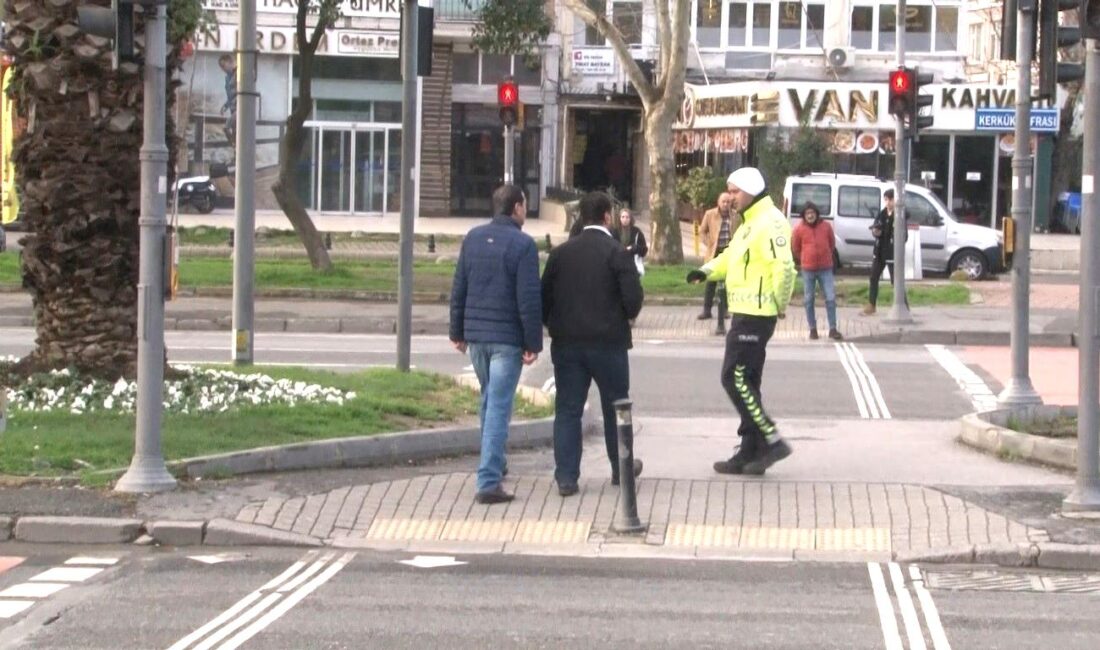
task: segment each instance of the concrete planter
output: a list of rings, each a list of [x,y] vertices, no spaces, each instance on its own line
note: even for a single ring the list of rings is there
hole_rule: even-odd
[[[1010,418],[1028,421],[1045,420],[1063,416],[1076,417],[1077,406],[1055,406],[1042,405],[996,410],[966,415],[960,421],[959,442],[1003,457],[1016,458],[1072,471],[1077,469],[1077,443],[1075,439],[1054,439],[1015,431],[1006,427]]]

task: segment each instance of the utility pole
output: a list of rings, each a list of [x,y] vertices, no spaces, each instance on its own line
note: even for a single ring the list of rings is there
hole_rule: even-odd
[[[1096,196],[1095,179],[1100,170],[1100,39],[1100,2],[1090,2],[1086,15],[1081,15],[1081,24],[1086,28],[1085,55],[1085,109],[1082,190],[1080,303],[1079,308],[1079,387],[1077,437],[1078,445],[1076,485],[1063,504],[1065,510],[1100,510],[1100,402],[1100,316],[1097,312],[1100,307],[1100,223],[1100,201]]]
[[[138,349],[135,451],[130,467],[115,486],[115,491],[135,493],[158,492],[173,489],[178,483],[166,470],[161,445],[165,356],[164,333],[167,163],[169,158],[165,135],[166,89],[166,11],[163,3],[146,5],[143,116],[143,143],[141,148],[140,231],[138,300]]]
[[[905,248],[907,233],[907,227],[905,217],[905,190],[909,149],[909,142],[904,117],[895,115],[896,122],[895,135],[895,203],[894,234],[894,300],[888,316],[884,322],[892,324],[908,324],[913,322],[907,303],[905,280]],[[905,0],[898,0],[896,11],[896,56],[898,70],[905,67],[906,4]],[[915,106],[911,111],[912,115],[910,119],[917,120]]]
[[[514,147],[515,143],[514,132],[514,127],[507,124],[504,128],[504,184],[513,184],[514,180]]]
[[[1029,374],[1029,318],[1030,250],[1033,163],[1030,152],[1031,73],[1035,34],[1034,30],[1038,6],[1038,0],[1018,0],[1018,9],[1016,42],[1017,82],[1012,185],[1013,197],[1012,214],[1016,236],[1013,260],[1013,308],[1011,334],[1012,376],[1008,384],[998,397],[999,404],[1004,407],[1040,404],[1042,400],[1032,384]]]
[[[403,82],[401,185],[401,216],[400,220],[397,339],[397,370],[409,372],[411,360],[411,343],[414,221],[415,217],[416,134],[418,118],[417,110],[418,0],[405,0],[402,14],[401,55]]]
[[[239,0],[239,39],[236,65],[237,87],[236,105],[235,182],[235,228],[233,270],[233,309],[232,313],[233,347],[233,363],[238,366],[251,365],[254,361],[254,282],[255,274],[254,255],[255,237],[255,131],[257,96],[256,88],[257,58],[256,39],[244,36],[257,33],[256,0]]]

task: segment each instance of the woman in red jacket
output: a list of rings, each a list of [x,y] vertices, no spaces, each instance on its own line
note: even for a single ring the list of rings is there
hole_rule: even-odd
[[[835,242],[833,230],[830,223],[822,219],[816,204],[807,201],[801,213],[802,223],[797,226],[792,234],[792,253],[800,268],[804,287],[804,302],[811,339],[818,339],[814,304],[817,284],[821,285],[825,298],[829,328],[828,337],[835,340],[842,340],[837,324],[835,280],[833,274]]]

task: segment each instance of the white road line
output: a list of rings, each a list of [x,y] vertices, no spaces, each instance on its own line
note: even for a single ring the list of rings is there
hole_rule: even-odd
[[[847,343],[850,352],[858,363],[857,367],[862,369],[870,388],[872,396],[877,404],[880,414],[883,419],[891,419],[891,415],[886,405],[879,385],[874,375],[867,364],[862,353],[854,343]]]
[[[11,618],[35,605],[35,601],[21,600],[13,600],[11,601],[0,601],[0,619],[4,619]]]
[[[41,573],[31,578],[30,581],[51,582],[82,582],[98,574],[105,569],[102,568],[55,567]]]
[[[968,367],[953,353],[946,346],[929,344],[925,346],[932,356],[955,381],[967,395],[978,412],[993,410],[997,408],[997,399],[988,386],[977,374]]]
[[[863,394],[861,385],[854,370],[850,364],[845,350],[841,344],[837,343],[835,346],[842,365],[847,375],[853,391],[861,417],[866,419],[870,417],[868,407]]]
[[[64,563],[66,565],[101,565],[110,566],[118,563],[120,558],[114,557],[97,557],[77,556],[72,558],[71,558]]]
[[[168,650],[183,650],[236,617],[263,597],[265,592],[275,589],[290,579],[320,555],[317,551],[310,551],[302,559],[295,562],[282,573],[255,591],[251,592],[224,612],[172,645]],[[273,593],[268,596],[274,596],[273,602],[281,596],[277,593]]]
[[[208,650],[237,630],[250,622],[262,614],[283,596],[278,593],[269,593],[258,603],[216,630],[201,643],[195,646],[193,650]]]
[[[892,602],[886,587],[881,567],[878,563],[868,562],[868,567],[870,579],[884,637],[886,650],[904,650],[893,608]]]
[[[296,576],[293,579],[277,588],[276,592],[283,593],[294,590],[324,568],[325,565],[335,557],[335,553],[327,553],[321,559],[314,563],[307,569]]]
[[[21,583],[8,588],[0,592],[0,598],[46,598],[66,588],[71,585],[64,583],[47,583],[40,582],[36,583]]]
[[[356,553],[347,553],[332,564],[321,574],[290,595],[264,616],[247,627],[221,646],[218,650],[232,650],[238,647],[277,620],[307,596],[330,579],[352,560]]]
[[[914,606],[899,565],[892,561],[889,565],[889,571],[894,592],[897,600],[908,638],[909,650],[926,650],[926,646],[923,632],[918,615]]]
[[[951,650],[951,646],[948,640],[931,595],[924,586],[923,579],[918,567],[910,565],[909,569],[913,587],[921,607],[935,650]]]

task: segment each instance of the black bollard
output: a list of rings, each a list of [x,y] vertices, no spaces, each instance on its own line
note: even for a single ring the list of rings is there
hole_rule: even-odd
[[[611,530],[621,533],[640,533],[648,528],[640,520],[637,513],[636,488],[633,467],[633,451],[632,401],[626,398],[614,401],[618,435],[619,471],[621,494],[614,523]]]
[[[552,250],[552,246],[551,235],[547,232],[545,236],[546,246],[546,252],[549,252],[548,253]]]
[[[232,229],[229,230],[228,245],[231,249],[235,246],[234,235],[235,231]]]
[[[332,238],[331,233],[325,233],[324,241],[325,249],[328,250],[332,250]]]
[[[428,253],[436,253],[436,242],[434,234],[429,234],[428,241]]]

